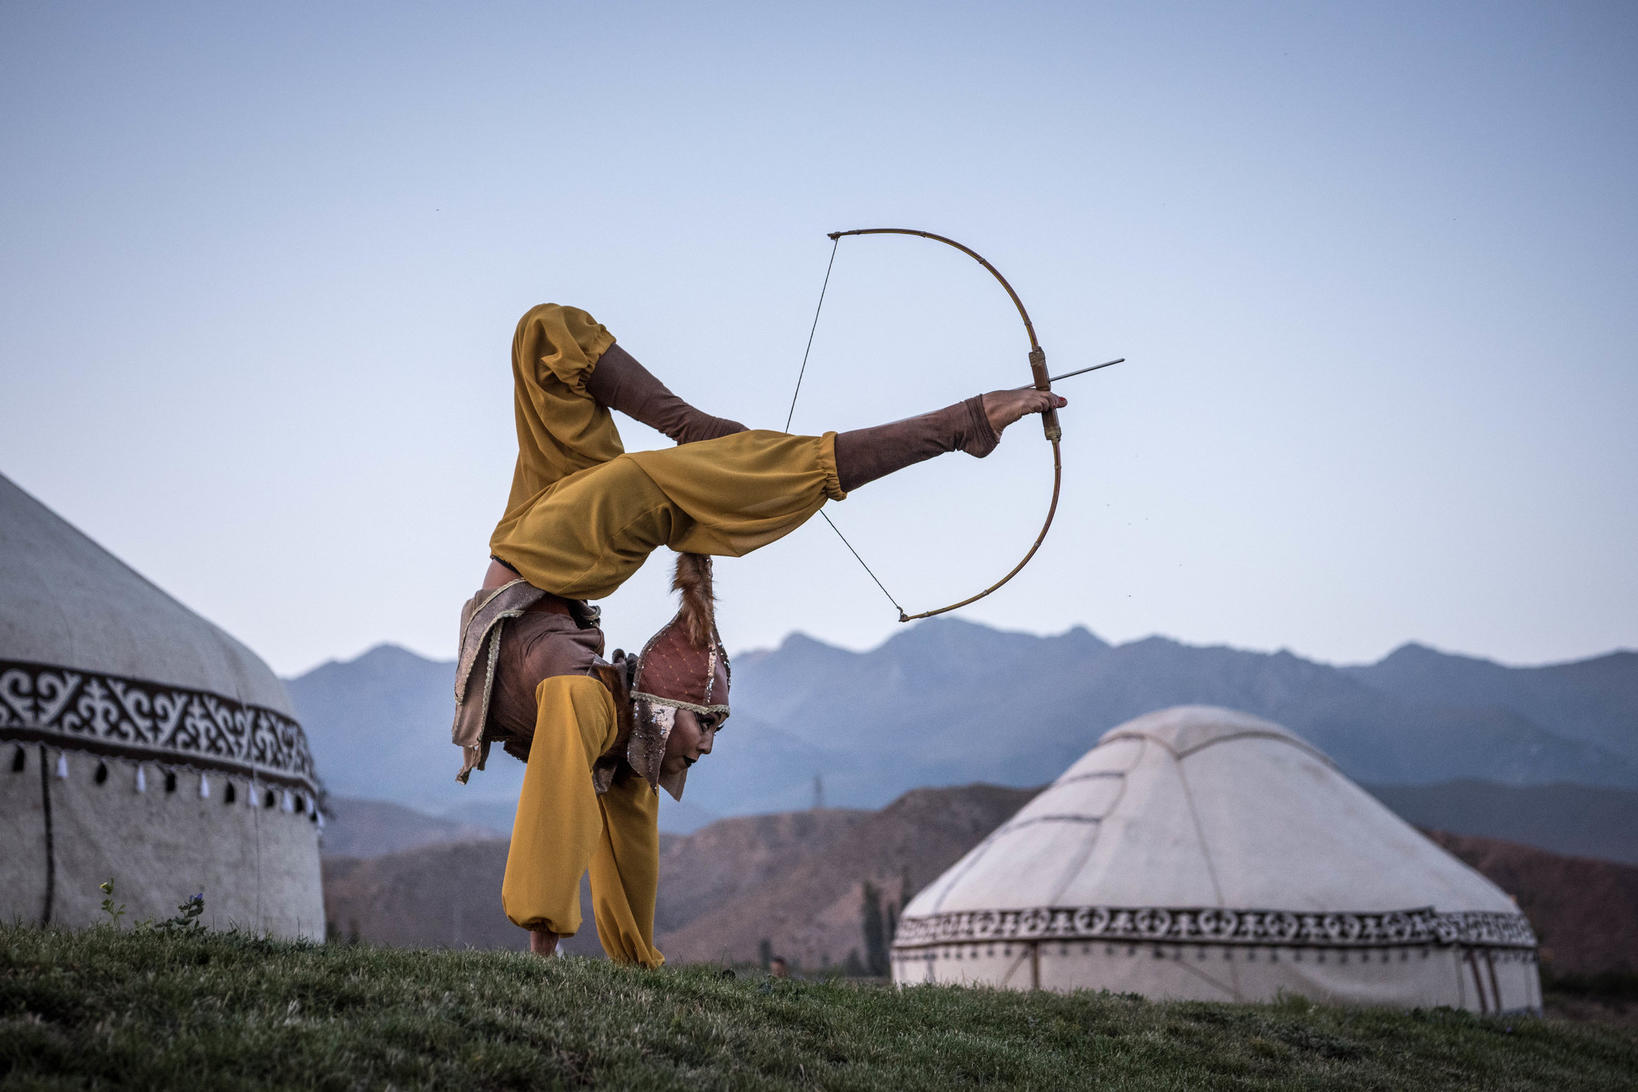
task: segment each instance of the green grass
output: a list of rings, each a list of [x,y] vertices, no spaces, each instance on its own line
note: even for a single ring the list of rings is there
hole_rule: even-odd
[[[780,981],[697,966],[650,972],[584,959],[539,960],[521,953],[404,950],[293,944],[235,935],[117,931],[106,927],[75,933],[0,926],[0,1084],[10,1087],[530,1088],[594,1084],[609,1088],[744,1088],[935,1089],[982,1084],[1022,1088],[1259,1089],[1263,1088],[1486,1089],[1631,1087],[1638,1070],[1638,1034],[1617,1027],[1527,1018],[1484,1018],[1447,1010],[1413,1011],[1326,1008],[1298,1001],[1272,1006],[1160,1003],[1104,994],[1053,995],[932,987],[896,991],[878,986]]]

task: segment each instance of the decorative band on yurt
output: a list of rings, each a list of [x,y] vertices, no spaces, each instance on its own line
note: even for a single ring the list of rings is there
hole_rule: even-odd
[[[894,950],[1009,940],[1109,941],[1184,944],[1341,948],[1369,948],[1431,945],[1534,949],[1538,942],[1524,915],[1482,911],[1440,912],[1431,907],[1391,911],[1357,912],[1321,912],[1278,910],[1238,910],[1204,907],[1185,908],[1084,906],[998,911],[952,912],[900,919]]]
[[[89,671],[17,661],[0,661],[0,740],[35,741],[111,757],[212,769],[304,790],[311,797],[323,796],[304,733],[294,720],[268,708],[241,703],[213,693]]]

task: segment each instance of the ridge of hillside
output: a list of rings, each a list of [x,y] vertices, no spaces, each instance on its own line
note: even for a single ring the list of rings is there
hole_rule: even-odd
[[[493,836],[468,842],[446,842],[363,858],[325,856],[322,860],[326,918],[332,935],[394,946],[470,946],[486,948],[523,948],[526,935],[503,916],[499,894],[510,840]],[[871,815],[867,812],[826,809],[816,811],[728,818],[718,821],[691,836],[660,835],[660,896],[656,908],[656,931],[660,934],[713,912],[717,906],[771,882],[798,860],[823,850]],[[583,881],[580,898],[583,928],[562,944],[566,954],[601,955],[593,924],[588,882]]]
[[[1543,962],[1558,972],[1589,975],[1610,972],[1638,973],[1638,867],[1554,854],[1541,849],[1493,839],[1424,830],[1429,838],[1511,894],[1536,931]]]
[[[662,836],[656,927],[658,945],[671,961],[757,962],[762,941],[800,967],[811,969],[845,963],[850,952],[863,951],[862,884],[874,884],[885,908],[901,905],[1025,804],[1035,791],[979,784],[965,787],[915,790],[876,813],[832,810],[724,819],[689,836]],[[365,860],[335,857],[324,858],[326,914],[334,934],[382,944],[522,948],[526,937],[501,912],[499,894],[508,841],[501,839],[431,845]],[[1429,832],[1429,836],[1514,896],[1533,923],[1555,972],[1579,974],[1638,970],[1638,867],[1561,855],[1492,839]],[[583,885],[583,929],[563,945],[569,954],[600,954]]]
[[[822,809],[721,819],[688,837],[674,838],[660,857],[660,887],[663,894],[656,907],[656,932],[659,936],[705,917],[714,917],[732,902],[766,886],[782,884],[799,862],[816,853],[826,853],[839,843],[851,842],[854,830],[874,818],[868,810]]]
[[[827,847],[803,856],[782,873],[737,898],[726,899],[688,923],[657,938],[663,950],[684,961],[754,962],[762,939],[768,940],[774,950],[802,966],[815,967],[845,960],[848,952],[861,947],[862,886],[867,880],[883,892],[884,901],[900,906],[1014,813],[1038,791],[979,784],[955,788],[914,790],[858,823]]]
[[[1393,812],[1415,826],[1517,843],[1567,856],[1593,858],[1638,866],[1638,792],[1565,783],[1515,786],[1468,780],[1461,780],[1426,786],[1362,785]]]

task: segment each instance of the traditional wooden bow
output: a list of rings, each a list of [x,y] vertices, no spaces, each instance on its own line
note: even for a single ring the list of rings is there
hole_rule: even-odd
[[[945,606],[912,614],[905,611],[824,512],[826,520],[897,609],[901,623],[946,613],[980,600],[1008,583],[1036,554],[1053,522],[1060,496],[1062,473],[1060,443],[1062,432],[1056,409],[1048,409],[1042,413],[1045,436],[1052,448],[1053,484],[1051,499],[1045,519],[1034,541],[1020,561],[1002,577],[978,593]],[[1045,367],[1045,353],[1039,344],[1030,318],[1019,296],[1002,274],[988,261],[971,248],[944,236],[920,230],[900,228],[870,228],[834,232],[827,235],[833,240],[833,250],[814,319],[815,330],[839,240],[843,236],[890,234],[917,236],[946,244],[970,256],[998,280],[1010,297],[1023,321],[1030,343],[1028,359],[1032,375],[1031,387],[1050,392],[1052,378]],[[814,335],[811,329],[791,407],[792,414]]]

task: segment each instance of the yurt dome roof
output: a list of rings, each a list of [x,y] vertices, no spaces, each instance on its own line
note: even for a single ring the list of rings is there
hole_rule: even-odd
[[[1111,730],[1087,754],[905,907],[905,918],[962,912],[1085,906],[1260,909],[1351,912],[1396,911],[1418,908],[1517,914],[1511,899],[1479,874],[1445,853],[1338,771],[1323,754],[1281,726],[1245,713],[1204,706],[1182,706],[1145,715]]]
[[[282,682],[263,661],[240,642],[178,602],[5,477],[0,474],[0,668],[8,684],[0,690],[0,728],[31,731],[70,746],[154,754],[243,769],[316,786],[310,755]]]
[[[265,663],[241,643],[177,601],[5,477],[0,474],[0,658],[103,672],[200,690],[293,715],[285,687]]]
[[[1283,726],[1244,712],[1211,706],[1185,705],[1160,710],[1138,717],[1106,732],[1099,740],[1099,746],[1118,738],[1141,737],[1154,741],[1180,757],[1213,744],[1246,737],[1265,737],[1279,739],[1310,750],[1317,758],[1325,757]]]

